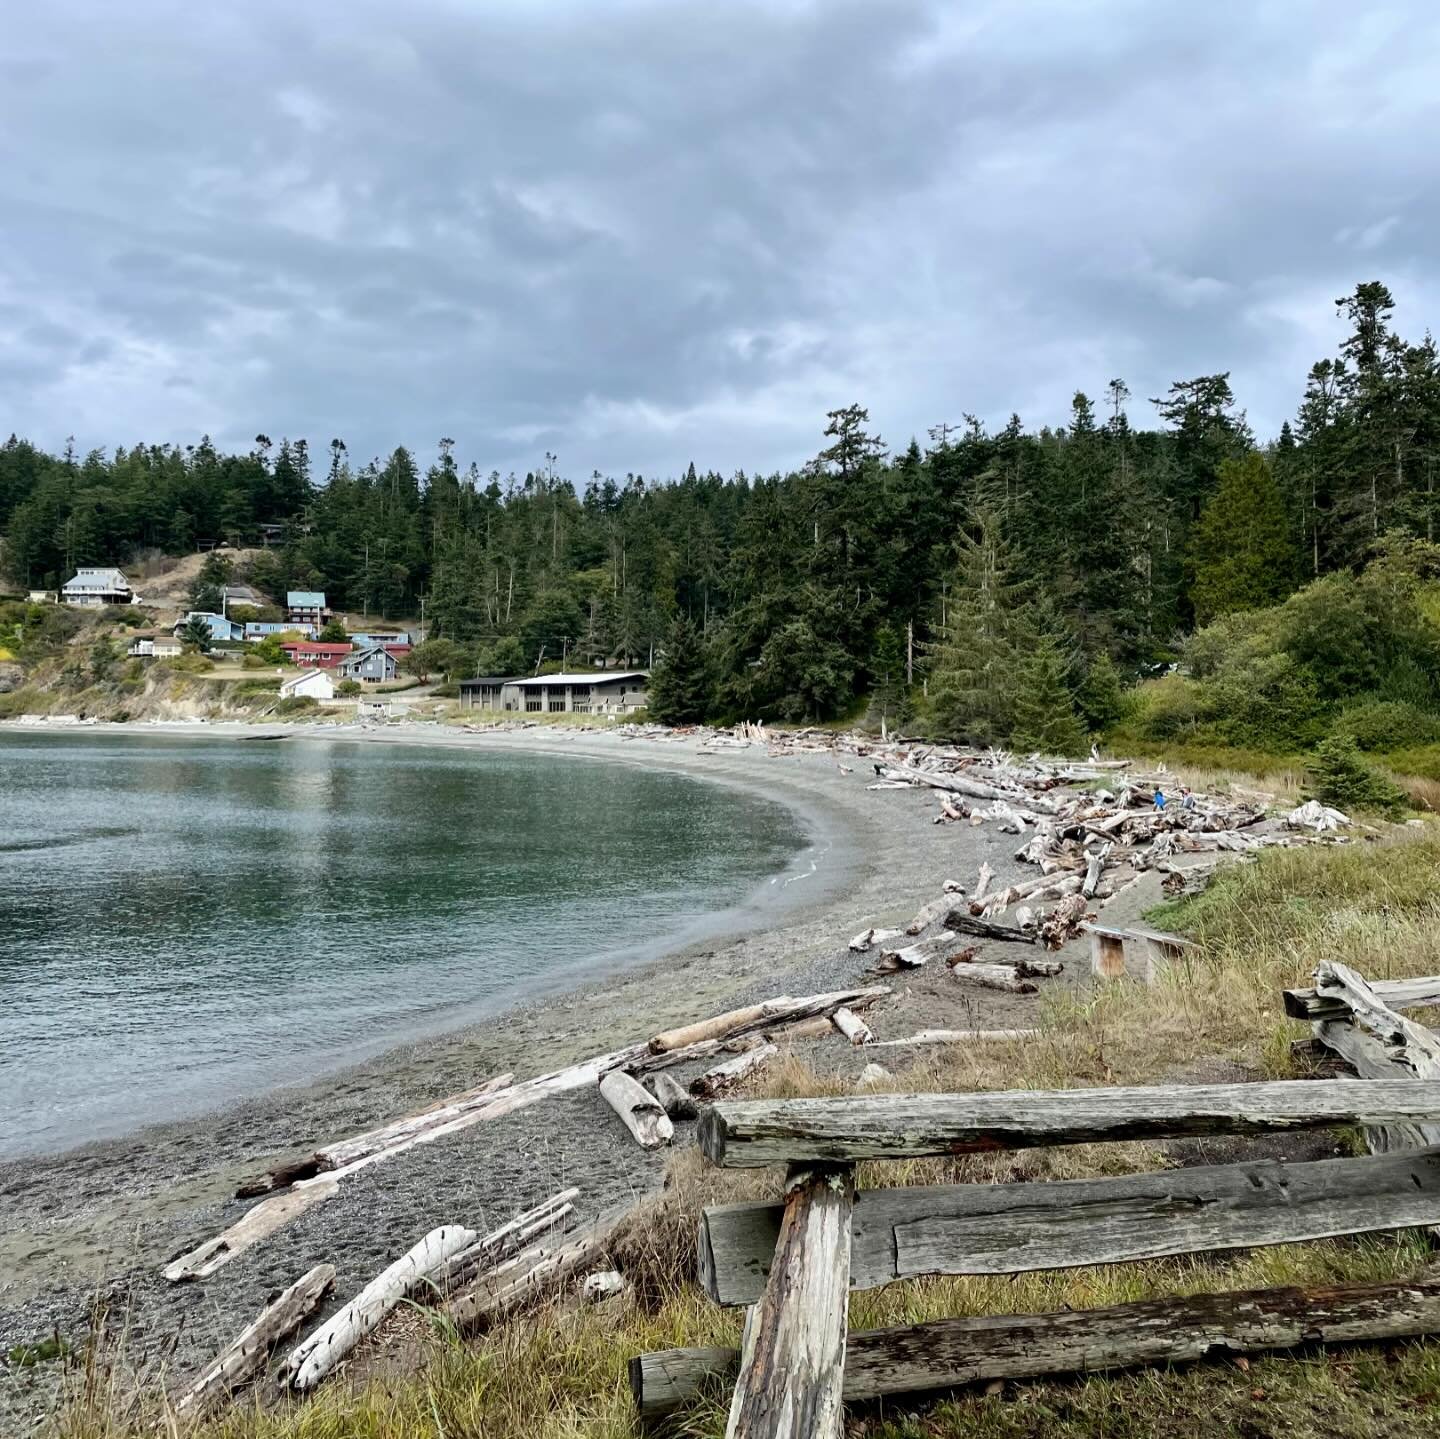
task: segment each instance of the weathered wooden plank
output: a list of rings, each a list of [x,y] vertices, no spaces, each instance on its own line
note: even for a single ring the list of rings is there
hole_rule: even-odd
[[[1261,1161],[1093,1180],[876,1189],[857,1192],[852,1220],[851,1289],[865,1290],[923,1274],[1003,1274],[1150,1259],[1187,1253],[1246,1248],[1440,1223],[1440,1147],[1388,1155],[1290,1164]],[[711,1299],[723,1305],[753,1304],[762,1292],[779,1233],[782,1205],[761,1202],[711,1206],[702,1213],[699,1238],[702,1281]]]
[[[847,1161],[971,1153],[1052,1145],[1212,1134],[1252,1134],[1357,1125],[1440,1121],[1440,1082],[1410,1080],[1320,1081],[956,1094],[894,1094],[845,1097],[718,1102],[702,1115],[698,1132],[699,1145],[711,1162],[728,1167],[758,1167],[795,1160]]]
[[[847,1166],[804,1166],[792,1168],[770,1278],[744,1329],[739,1375],[730,1410],[725,1439],[840,1439],[842,1428],[841,1388],[844,1374],[853,1169]]]
[[[1099,1309],[1035,1315],[971,1317],[851,1334],[847,1341],[842,1400],[852,1404],[891,1395],[932,1391],[985,1381],[1071,1373],[1096,1373],[1142,1365],[1177,1364],[1219,1356],[1287,1349],[1304,1343],[1333,1345],[1385,1341],[1440,1332],[1440,1281],[1414,1281],[1360,1286],[1268,1289],[1145,1301]],[[736,1371],[738,1351],[712,1348],[668,1350],[631,1359],[630,1383],[642,1419],[661,1418]]]
[[[1368,984],[1375,997],[1392,1010],[1440,1006],[1440,975],[1416,978],[1395,980],[1369,980]],[[1283,991],[1286,1013],[1294,1018],[1319,1022],[1347,1018],[1350,1012],[1342,996],[1331,992],[1322,993],[1316,988]]]

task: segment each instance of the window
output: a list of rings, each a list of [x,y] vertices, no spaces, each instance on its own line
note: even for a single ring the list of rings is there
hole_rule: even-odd
[[[527,695],[525,708],[527,712],[539,712],[543,709],[542,700],[537,696],[533,696]]]
[[[575,701],[587,700],[590,698],[591,688],[589,685],[574,685],[572,688],[572,696]]]
[[[563,692],[559,694],[550,694],[548,700],[548,710],[552,713],[561,713],[566,711],[566,700]]]

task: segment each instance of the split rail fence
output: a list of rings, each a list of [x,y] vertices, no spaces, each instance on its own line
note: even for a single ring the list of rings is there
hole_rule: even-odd
[[[844,1403],[947,1389],[977,1381],[1102,1370],[1323,1342],[1375,1341],[1440,1332],[1440,1281],[1258,1290],[1145,1301],[1084,1312],[969,1317],[847,1335],[847,1293],[926,1275],[998,1275],[1236,1249],[1440,1224],[1440,1038],[1390,1008],[1440,1004],[1440,978],[1371,984],[1341,964],[1325,964],[1313,989],[1286,992],[1287,1011],[1312,1022],[1316,1039],[1354,1066],[1358,1079],[1012,1093],[914,1094],[716,1103],[701,1117],[700,1144],[709,1162],[724,1167],[788,1166],[784,1201],[716,1205],[704,1211],[699,1238],[702,1284],[716,1304],[748,1307],[741,1349],[676,1349],[632,1359],[631,1384],[642,1419],[655,1420],[692,1400],[723,1376],[736,1375],[727,1437],[839,1439]],[[1258,1134],[1363,1126],[1372,1154],[1299,1163],[1256,1161],[1089,1180],[855,1189],[859,1161],[973,1154],[1044,1146],[1211,1135]]]

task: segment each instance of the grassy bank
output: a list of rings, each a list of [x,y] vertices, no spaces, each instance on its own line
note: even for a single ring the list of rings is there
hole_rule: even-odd
[[[1163,920],[1200,940],[1198,955],[1151,989],[1115,984],[1087,999],[1054,1002],[1038,1039],[937,1051],[895,1081],[898,1089],[956,1090],[1065,1086],[1293,1074],[1288,1043],[1306,1031],[1283,1017],[1280,989],[1304,982],[1320,958],[1342,959],[1374,978],[1440,972],[1440,837],[1420,832],[1350,846],[1267,851],[1258,863],[1225,870],[1205,895],[1165,909]],[[666,1193],[632,1218],[619,1246],[634,1292],[599,1311],[558,1306],[468,1344],[437,1330],[428,1336],[429,1366],[353,1390],[340,1382],[307,1406],[264,1413],[251,1401],[202,1431],[215,1439],[417,1439],[420,1435],[621,1439],[635,1435],[625,1374],[629,1356],[651,1348],[738,1342],[740,1314],[713,1310],[693,1288],[693,1235],[702,1204],[768,1192],[777,1177],[708,1172],[692,1151],[675,1155]],[[1430,1433],[1440,1405],[1440,1342],[1379,1348],[1072,1381],[1017,1384],[991,1395],[964,1394],[930,1409],[908,1401],[855,1417],[857,1431],[895,1439],[905,1436],[1064,1436],[1367,1436]],[[850,1323],[860,1329],[954,1315],[1088,1307],[1156,1296],[1277,1284],[1384,1280],[1416,1274],[1429,1260],[1420,1239],[1403,1234],[1132,1265],[994,1278],[915,1281],[853,1297]],[[1154,1169],[1175,1161],[1152,1145],[1134,1144],[862,1167],[862,1185],[961,1179],[980,1182]],[[119,1435],[146,1421],[144,1404],[122,1422],[117,1397],[97,1376],[91,1394],[64,1413],[60,1432],[77,1439]],[[824,1093],[830,1083],[795,1057],[769,1074],[769,1093]],[[723,1395],[685,1415],[679,1433],[718,1436],[724,1429]]]

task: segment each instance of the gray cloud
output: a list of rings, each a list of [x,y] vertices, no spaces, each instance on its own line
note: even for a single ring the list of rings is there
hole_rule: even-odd
[[[1361,278],[1386,278],[1401,300],[1401,328],[1417,333],[1435,314],[1436,134],[1440,14],[1423,0],[1163,6],[1136,0],[947,4],[940,0],[762,0],[710,7],[679,0],[482,4],[480,0],[195,6],[172,0],[54,0],[10,16],[0,78],[0,421],[52,447],[72,432],[84,446],[211,434],[234,446],[257,433],[344,437],[360,460],[401,440],[425,452],[442,433],[485,469],[524,470],[553,449],[568,473],[776,468],[814,453],[825,409],[859,399],[892,445],[969,411],[997,425],[1015,408],[1029,424],[1063,423],[1072,390],[1126,377],[1138,412],[1175,377],[1227,368],[1261,435],[1294,410],[1308,365],[1339,341],[1332,301]]]

